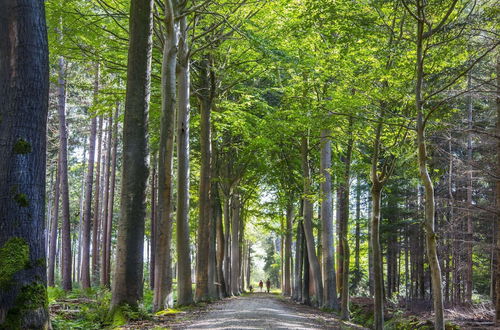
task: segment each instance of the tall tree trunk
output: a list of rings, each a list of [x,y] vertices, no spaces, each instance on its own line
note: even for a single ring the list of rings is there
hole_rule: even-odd
[[[109,196],[108,200],[107,209],[107,219],[103,220],[107,222],[107,228],[105,237],[106,247],[103,251],[104,255],[104,264],[105,266],[103,286],[110,287],[111,259],[111,245],[112,227],[114,211],[114,203],[116,180],[117,146],[118,148],[118,118],[120,105],[121,104],[117,103],[115,112],[114,117],[114,121],[112,145],[112,150],[110,170]]]
[[[340,241],[342,248],[342,258],[341,262],[342,266],[341,303],[341,318],[345,320],[349,320],[349,262],[350,258],[348,240],[349,203],[350,179],[350,168],[353,145],[352,128],[353,125],[352,118],[349,118],[349,132],[350,136],[345,155],[342,160],[344,164],[344,170],[342,182],[340,182],[339,193],[338,208],[340,227]]]
[[[46,124],[48,104],[49,76],[47,31],[45,22],[44,1],[9,0],[1,0],[0,5],[0,106],[0,268],[0,329],[50,329],[46,286],[45,249],[44,233],[45,227]]]
[[[214,216],[216,223],[216,240],[217,248],[216,252],[217,272],[217,276],[219,295],[222,298],[227,296],[225,276],[224,277],[223,267],[225,252],[225,241],[223,229],[221,203],[219,195],[219,190],[216,182],[212,182],[212,199]]]
[[[370,238],[372,242],[373,265],[374,283],[374,329],[379,330],[383,329],[384,325],[383,286],[383,278],[382,255],[380,243],[380,236],[379,232],[381,216],[381,193],[383,185],[377,179],[372,181],[372,186],[371,190],[372,200],[371,236]],[[372,177],[377,174],[372,172]]]
[[[321,183],[321,192],[322,196],[321,209],[322,243],[324,263],[323,264],[324,286],[324,307],[331,309],[338,310],[339,306],[336,289],[336,280],[334,246],[334,241],[333,237],[334,233],[333,220],[332,182],[331,173],[331,142],[329,137],[331,134],[330,130],[324,129],[321,132],[321,173],[324,177]]]
[[[150,257],[149,270],[150,274],[149,281],[150,290],[154,290],[154,283],[155,257],[156,253],[157,231],[157,216],[157,184],[157,160],[156,153],[151,156],[152,169],[150,185],[151,187],[151,202],[150,225],[151,239],[150,250]]]
[[[353,284],[353,291],[357,290],[360,280],[361,282],[362,274],[360,264],[360,244],[361,236],[360,225],[361,218],[360,220],[361,206],[361,181],[358,176],[356,186],[356,210],[355,221],[356,219],[355,228],[355,260]]]
[[[497,213],[496,219],[497,225],[496,236],[497,270],[496,283],[495,285],[496,289],[496,303],[495,322],[497,326],[500,326],[500,214]],[[497,55],[496,62],[496,83],[497,87],[496,100],[497,119],[496,128],[496,135],[500,137],[500,55]],[[497,142],[497,170],[496,168],[497,177],[500,178],[500,139]],[[497,210],[500,209],[500,180],[497,178],[496,186],[496,200]]]
[[[224,216],[224,231],[225,241],[224,248],[225,246],[224,267],[224,276],[226,283],[226,292],[228,296],[232,295],[231,286],[231,266],[230,262],[231,258],[231,248],[230,244],[231,240],[230,233],[231,233],[230,228],[230,193],[228,193],[224,201],[223,218]]]
[[[472,135],[473,115],[472,92],[469,92],[467,98],[467,112],[468,122],[467,145],[467,204],[466,219],[467,223],[466,246],[466,260],[465,283],[465,301],[470,304],[472,303],[472,290],[473,282],[472,278],[473,274],[473,263],[472,259],[473,247],[473,234],[472,211],[472,152]],[[468,83],[467,87],[469,90],[473,87],[471,81],[472,79],[470,72],[468,75]]]
[[[165,25],[166,31],[163,50],[161,91],[162,89],[162,104],[158,174],[158,217],[157,221],[154,253],[155,257],[153,310],[157,311],[173,305],[172,282],[172,263],[171,248],[173,221],[173,169],[176,99],[176,75],[178,35],[178,25],[175,19],[175,6],[173,1],[165,0]],[[179,254],[179,271],[183,270],[185,255],[189,260],[189,249],[186,254]],[[184,188],[179,180],[179,191]],[[183,283],[179,285],[179,292],[181,287]],[[184,299],[183,294],[179,299]],[[184,224],[180,224],[182,230]]]
[[[61,285],[64,290],[68,291],[72,289],[72,262],[70,218],[69,199],[68,166],[68,156],[67,145],[68,141],[66,119],[66,91],[65,62],[64,57],[59,57],[58,68],[58,106],[59,128],[60,153],[61,161],[60,165],[61,185],[62,216],[61,229],[62,256],[61,269],[61,274],[62,280]]]
[[[178,97],[177,141],[178,173],[177,216],[177,255],[182,256],[178,261],[178,305],[188,305],[193,301],[191,271],[191,255],[189,237],[189,148],[190,88],[189,52],[188,43],[187,19],[184,15],[180,20],[180,24],[179,53],[177,67]]]
[[[101,261],[100,285],[103,287],[107,287],[109,285],[108,276],[109,272],[108,265],[106,262],[110,247],[108,246],[108,242],[107,238],[110,231],[108,227],[109,200],[110,184],[110,168],[112,149],[113,116],[110,116],[108,120],[107,133],[106,152],[104,164],[104,183],[103,188],[104,192],[103,205],[102,226],[101,239],[102,246]]]
[[[284,256],[284,277],[283,294],[286,296],[290,296],[292,292],[292,286],[291,288],[292,278],[291,270],[292,250],[292,237],[294,213],[294,207],[293,202],[289,201],[286,210],[286,222],[285,233]]]
[[[210,197],[211,163],[211,135],[210,118],[211,114],[212,98],[210,78],[210,60],[209,56],[204,56],[199,67],[200,83],[198,95],[200,110],[200,147],[201,151],[200,170],[199,203],[199,221],[197,235],[198,244],[196,258],[196,286],[195,297],[196,301],[205,301],[211,299],[209,287],[211,285],[213,290],[213,283],[208,283],[209,272],[210,242],[211,236],[208,234],[211,232],[210,223]]]
[[[240,197],[238,193],[234,193],[232,200],[231,225],[231,295],[240,295],[240,283],[239,279],[240,275],[240,247],[239,242],[240,220]]]
[[[56,179],[54,187],[54,206],[53,217],[51,222],[49,246],[48,265],[47,275],[48,279],[48,286],[54,287],[55,283],[55,269],[57,246],[57,239],[59,216],[60,185],[60,150],[58,153]]]
[[[302,253],[303,231],[302,220],[300,220],[297,225],[297,229],[295,249],[294,280],[294,284],[292,294],[292,299],[296,301],[302,301],[302,284],[303,286],[302,278],[303,280],[302,273],[302,268],[303,258]]]
[[[423,47],[424,39],[423,35],[424,31],[424,22],[420,19],[417,23],[417,67],[416,72],[417,76],[416,81],[415,95],[416,95],[415,101],[417,116],[417,138],[419,174],[425,189],[425,210],[424,225],[428,260],[431,274],[432,292],[434,305],[435,321],[434,325],[436,330],[444,329],[444,309],[442,297],[442,286],[441,271],[437,251],[437,236],[435,232],[435,210],[434,187],[427,168],[427,154],[425,136],[425,127],[423,109],[422,88],[423,84],[424,66]],[[423,17],[423,7],[417,4],[418,10],[418,17]]]
[[[92,190],[94,170],[96,140],[97,124],[97,119],[94,115],[91,120],[91,127],[89,139],[89,155],[87,172],[85,184],[85,195],[84,208],[82,232],[82,252],[81,275],[80,282],[81,280],[81,287],[84,289],[90,288],[91,284],[90,271],[90,236],[91,224]],[[97,63],[94,81],[94,100],[96,100],[97,96],[99,80],[99,66]]]
[[[100,222],[99,217],[100,203],[100,193],[101,171],[101,154],[102,150],[103,128],[103,117],[98,115],[97,141],[97,157],[96,168],[95,185],[94,206],[92,226],[92,279],[94,283],[98,283],[100,278],[99,251],[99,228]]]
[[[120,306],[124,304],[135,306],[142,297],[143,290],[143,259],[145,204],[145,192],[148,174],[147,159],[147,121],[149,106],[152,39],[152,13],[153,1],[131,0],[129,27],[129,40],[126,95],[123,134],[123,167],[122,171],[121,208],[121,214],[118,225],[117,249],[111,306],[112,312],[117,311]]]
[[[306,239],[306,243],[308,259],[311,268],[313,284],[315,288],[316,299],[318,306],[322,306],[323,294],[323,289],[321,272],[321,268],[316,254],[314,240],[312,224],[313,210],[313,206],[311,201],[308,197],[311,193],[311,180],[308,156],[308,144],[307,137],[302,137],[301,147],[303,176],[304,184],[304,195],[306,196],[304,199],[304,224],[304,235]]]

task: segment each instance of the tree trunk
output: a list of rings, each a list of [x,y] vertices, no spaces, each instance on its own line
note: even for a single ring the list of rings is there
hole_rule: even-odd
[[[60,150],[58,154],[57,168],[55,185],[54,200],[54,206],[53,217],[51,223],[50,232],[49,249],[47,277],[48,277],[48,286],[55,287],[55,267],[57,247],[57,240],[59,213],[60,186]]]
[[[143,261],[145,202],[145,192],[148,174],[147,159],[147,118],[149,107],[151,55],[152,45],[152,13],[153,1],[131,0],[129,28],[129,43],[127,73],[127,83],[123,135],[123,167],[122,171],[121,208],[121,214],[118,225],[117,249],[111,306],[112,312],[125,303],[135,307],[142,297],[143,289]]]
[[[382,330],[384,326],[383,285],[383,278],[382,255],[380,243],[380,236],[379,232],[381,216],[381,193],[383,185],[377,179],[373,179],[373,176],[378,174],[372,172],[372,189],[371,187],[372,202],[371,237],[370,235],[373,259],[374,291],[374,329],[378,330]],[[376,162],[378,162],[378,154],[377,158]]]
[[[349,118],[349,134],[351,135],[349,139],[345,156],[342,160],[345,166],[342,181],[339,188],[339,196],[338,205],[340,228],[340,243],[342,247],[342,258],[341,262],[342,266],[341,303],[341,318],[345,320],[349,320],[349,262],[350,258],[348,240],[349,201],[350,175],[350,168],[353,145],[352,128],[352,118]]]
[[[198,95],[200,110],[200,147],[201,151],[200,168],[199,205],[199,221],[197,235],[198,244],[196,258],[196,286],[195,297],[196,301],[206,301],[212,298],[209,292],[209,286],[213,286],[213,281],[210,285],[208,280],[209,274],[210,240],[210,204],[211,148],[211,132],[210,121],[212,101],[210,78],[210,61],[209,56],[204,56],[199,67],[200,83]]]
[[[231,241],[230,232],[231,234],[230,227],[230,194],[228,193],[225,199],[224,204],[223,214],[224,218],[225,244],[224,245],[225,249],[224,266],[224,277],[226,281],[226,292],[228,296],[232,295],[231,286],[231,266],[230,262],[231,258],[231,244],[230,246]]]
[[[94,208],[92,226],[92,279],[94,283],[98,283],[100,278],[99,273],[100,268],[99,265],[99,247],[100,243],[98,238],[99,228],[100,221],[99,220],[100,185],[101,173],[101,157],[102,147],[103,117],[98,115],[97,141],[97,159],[96,166],[95,187],[94,204]]]
[[[108,201],[108,209],[106,223],[107,221],[107,229],[105,238],[106,244],[106,249],[104,249],[104,255],[105,273],[104,284],[106,287],[110,287],[111,259],[111,248],[112,227],[114,211],[114,203],[116,180],[117,149],[118,147],[118,118],[120,105],[118,102],[117,104],[114,116],[113,141],[112,144],[113,146],[110,171],[110,189]]]
[[[46,286],[45,247],[44,233],[45,227],[46,124],[48,104],[49,82],[48,47],[45,21],[44,2],[20,0],[6,1],[1,0],[0,5],[1,19],[0,32],[0,197],[0,329],[50,329]]]
[[[62,280],[61,285],[64,290],[68,291],[72,289],[72,262],[70,222],[69,197],[67,146],[68,141],[66,119],[66,94],[65,61],[63,57],[59,57],[58,68],[58,106],[59,128],[59,137],[61,154],[60,155],[61,194],[62,208],[61,236],[62,250],[61,274]]]
[[[292,283],[291,270],[292,248],[292,237],[294,213],[294,204],[290,201],[286,208],[286,224],[285,233],[284,256],[284,279],[283,294],[286,296],[290,296],[292,292],[291,283]]]
[[[311,194],[311,181],[308,156],[308,144],[307,137],[302,137],[301,147],[302,159],[302,165],[304,185],[304,195],[306,196],[304,199],[304,235],[306,239],[306,244],[308,257],[308,261],[311,267],[313,284],[315,288],[316,300],[318,306],[322,306],[323,294],[323,289],[321,272],[321,268],[316,254],[314,240],[312,224],[313,210],[313,206],[311,201],[308,196]]]
[[[231,229],[231,295],[239,295],[240,293],[239,286],[240,288],[240,283],[239,279],[240,273],[240,248],[239,244],[240,218],[240,197],[237,193],[233,195],[232,202]]]
[[[178,263],[178,305],[186,305],[192,303],[191,257],[189,235],[189,129],[190,105],[189,101],[190,91],[189,51],[187,41],[187,19],[184,15],[180,20],[180,29],[181,33],[179,41],[179,53],[177,67],[178,101],[177,135],[178,179],[177,210],[177,253],[180,257]]]
[[[219,191],[216,183],[212,181],[212,199],[214,216],[216,223],[216,240],[217,248],[216,252],[217,270],[217,276],[219,295],[222,298],[227,297],[226,284],[223,269],[224,258],[225,252],[225,242],[223,229],[221,203],[219,195]]]
[[[416,97],[415,101],[417,114],[417,136],[418,158],[419,174],[425,189],[425,216],[424,225],[427,249],[427,255],[431,274],[432,292],[434,305],[435,321],[434,325],[436,330],[444,329],[444,309],[442,297],[442,286],[441,271],[437,253],[437,236],[434,229],[435,223],[435,210],[434,187],[427,168],[427,154],[425,138],[425,132],[423,108],[422,90],[424,70],[423,49],[423,41],[424,21],[417,21],[417,68],[416,73],[417,75],[415,93]],[[422,7],[418,6],[418,15],[422,18]]]
[[[151,187],[151,202],[150,225],[150,232],[151,230],[150,239],[151,243],[150,244],[149,269],[149,285],[151,290],[154,290],[154,276],[155,264],[156,246],[157,226],[156,221],[157,207],[156,209],[157,203],[157,160],[156,153],[150,157],[153,168],[152,169],[150,185]]]
[[[320,171],[324,178],[321,183],[321,192],[322,198],[321,209],[322,243],[324,263],[323,264],[324,286],[324,307],[331,309],[338,310],[339,306],[336,289],[336,280],[334,246],[334,241],[333,237],[334,233],[333,220],[332,182],[331,175],[331,142],[329,137],[331,134],[330,130],[324,129],[321,132],[321,167]]]
[[[295,249],[294,280],[294,285],[292,293],[292,299],[296,301],[302,301],[302,266],[303,260],[302,251],[303,231],[302,220],[300,220],[297,225],[297,229]]]
[[[161,91],[162,104],[158,174],[158,215],[155,236],[154,256],[155,260],[154,277],[154,291],[153,310],[157,311],[173,305],[172,282],[172,264],[171,247],[173,223],[173,169],[176,99],[176,76],[178,33],[178,25],[175,20],[174,5],[173,1],[167,0],[165,4],[165,25],[166,31],[163,50]],[[183,258],[179,258],[179,263],[183,265]]]
[[[84,208],[82,232],[82,252],[81,275],[81,287],[84,289],[90,288],[91,284],[90,271],[90,236],[91,224],[92,190],[94,169],[96,141],[97,123],[97,119],[94,115],[91,120],[91,127],[89,139],[89,155],[87,172],[85,184],[85,195]],[[94,82],[94,100],[96,100],[98,90],[99,76],[99,66],[97,63]]]
[[[108,120],[106,154],[104,164],[104,194],[103,207],[102,226],[101,241],[102,245],[101,262],[102,269],[100,275],[100,283],[102,287],[109,287],[109,275],[110,271],[108,268],[107,257],[110,253],[110,246],[107,238],[111,231],[108,221],[110,190],[110,182],[111,168],[110,168],[112,149],[113,118],[111,115]]]
[[[470,304],[472,303],[473,269],[472,252],[473,254],[473,234],[472,211],[472,189],[473,191],[472,182],[472,125],[473,115],[472,92],[469,92],[467,98],[468,131],[467,136],[467,201],[466,222],[467,220],[466,247],[466,258],[465,281],[465,301]],[[472,87],[471,79],[472,79],[470,72],[468,75],[468,83],[467,87],[470,91]]]
[[[353,284],[353,291],[356,291],[361,280],[362,276],[360,265],[360,244],[361,236],[360,225],[361,218],[360,220],[361,206],[361,182],[358,176],[356,187],[356,213],[355,220],[356,218],[355,229],[355,260]]]
[[[496,285],[496,304],[495,321],[497,326],[500,326],[500,214],[497,212],[496,220],[497,224],[496,237],[497,268]],[[496,135],[500,137],[500,55],[497,55],[496,62],[496,83],[497,87],[496,100],[497,119],[496,128]],[[496,200],[497,210],[500,209],[500,180],[497,179],[496,186]],[[497,142],[497,177],[500,178],[500,139]]]

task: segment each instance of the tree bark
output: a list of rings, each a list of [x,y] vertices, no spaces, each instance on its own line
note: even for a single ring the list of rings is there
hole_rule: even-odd
[[[473,278],[472,280],[473,272],[473,263],[472,259],[473,249],[473,234],[472,211],[472,189],[473,191],[472,182],[472,133],[473,115],[472,92],[469,92],[467,98],[467,111],[468,123],[467,144],[467,204],[466,219],[467,223],[466,246],[466,259],[465,282],[465,301],[470,304],[472,303]],[[468,82],[467,87],[470,91],[472,87],[471,79],[472,79],[470,72],[468,75]]]
[[[163,50],[161,92],[162,104],[158,174],[158,216],[156,228],[155,247],[154,289],[153,310],[157,311],[173,305],[172,281],[172,264],[171,247],[173,223],[173,169],[176,99],[176,76],[178,33],[178,25],[175,19],[175,12],[176,8],[173,1],[165,0],[165,24],[166,31]],[[184,255],[179,254],[179,263],[182,268]],[[179,185],[179,189],[184,188]]]
[[[99,208],[100,196],[101,168],[101,161],[103,126],[103,117],[98,115],[97,141],[97,157],[96,168],[95,185],[94,206],[92,226],[92,279],[94,283],[98,283],[100,278],[99,251],[99,234],[100,220],[99,214],[100,206]]]
[[[231,294],[236,296],[240,294],[240,249],[239,242],[240,220],[240,197],[238,193],[235,193],[232,198],[231,227],[231,290]]]
[[[125,303],[135,307],[142,297],[143,277],[143,257],[145,206],[145,191],[148,174],[147,159],[147,118],[149,107],[151,55],[152,45],[152,13],[153,1],[131,0],[129,27],[129,43],[127,73],[127,83],[123,135],[123,165],[122,175],[121,204],[121,214],[118,225],[117,250],[111,305],[112,313]]]
[[[204,56],[199,66],[200,84],[198,93],[198,97],[200,109],[200,147],[201,151],[200,170],[199,203],[199,221],[197,235],[198,244],[196,258],[196,286],[195,297],[196,301],[206,301],[212,298],[209,291],[213,291],[213,282],[209,283],[208,277],[209,277],[210,238],[210,198],[211,164],[211,133],[210,120],[213,95],[211,91],[210,74],[210,60],[209,56]],[[212,285],[212,290],[208,289]]]
[[[178,97],[177,141],[178,175],[177,214],[177,253],[179,257],[178,264],[178,305],[184,305],[191,304],[193,300],[192,290],[191,267],[191,256],[189,236],[189,149],[190,93],[190,81],[189,56],[187,23],[187,19],[184,15],[180,20],[180,26],[179,51],[177,67]]]
[[[323,264],[324,286],[324,307],[335,310],[339,310],[339,306],[336,289],[336,280],[334,246],[334,241],[333,237],[334,233],[333,220],[332,182],[331,173],[331,142],[329,137],[331,134],[330,130],[324,129],[321,132],[321,165],[320,171],[324,179],[321,183],[321,193],[322,197],[321,208],[321,227],[322,225],[321,235],[324,261]]]
[[[88,165],[85,186],[85,194],[84,209],[82,229],[82,249],[81,272],[81,286],[83,289],[87,289],[91,287],[90,268],[90,236],[91,224],[92,190],[94,170],[96,140],[97,124],[97,119],[94,115],[91,120],[91,127],[89,139],[89,152]],[[99,66],[97,63],[94,81],[94,100],[96,99],[98,90],[99,76]]]
[[[107,133],[106,152],[104,164],[104,183],[103,187],[104,193],[102,223],[101,242],[102,246],[101,261],[100,286],[105,287],[109,287],[109,275],[110,271],[108,268],[107,257],[110,253],[110,247],[107,238],[111,230],[108,226],[109,201],[110,195],[111,158],[112,150],[113,117],[111,115],[108,120]]]
[[[309,197],[311,193],[311,181],[308,154],[308,144],[307,137],[302,137],[301,147],[303,176],[304,184],[304,217],[304,235],[306,239],[306,243],[308,259],[311,268],[313,284],[315,288],[316,300],[318,306],[322,306],[323,296],[323,289],[321,271],[321,267],[317,257],[315,248],[312,224],[313,210],[313,206]]]
[[[51,222],[50,233],[49,247],[48,266],[47,274],[48,280],[48,286],[55,287],[55,269],[57,246],[57,237],[59,221],[59,211],[60,189],[60,152],[58,152],[57,168],[55,185],[54,190],[54,206],[53,217]]]
[[[293,202],[290,201],[286,208],[286,222],[285,233],[284,256],[284,277],[283,294],[286,296],[290,296],[292,292],[292,286],[291,288],[292,278],[291,270],[292,250],[292,237],[294,213],[294,207]]]
[[[6,329],[50,329],[46,286],[45,245],[44,235],[45,225],[46,126],[49,86],[49,70],[47,33],[43,1],[1,0],[0,7],[0,178],[0,328]]]
[[[497,326],[500,326],[500,213],[497,213],[496,219],[497,225],[496,236],[497,272],[495,288],[496,288],[496,301],[495,322]],[[496,98],[496,109],[497,113],[496,132],[497,136],[500,136],[500,55],[497,55],[496,62],[496,83],[497,87]],[[500,209],[500,180],[497,179],[496,186],[496,200],[497,210]],[[497,142],[497,177],[500,178],[500,139]]]
[[[437,251],[437,237],[435,231],[435,210],[434,187],[427,168],[427,154],[425,136],[425,127],[423,109],[422,86],[423,86],[424,66],[423,48],[424,40],[423,36],[424,30],[424,22],[420,19],[417,23],[417,53],[416,74],[415,103],[417,115],[417,134],[418,160],[419,174],[425,190],[425,216],[424,225],[426,240],[428,261],[431,273],[432,293],[434,305],[435,321],[434,325],[436,330],[444,329],[444,309],[442,297],[442,286],[441,271]],[[419,17],[423,17],[423,8],[417,0],[417,10]]]
[[[60,154],[61,195],[62,209],[61,235],[62,251],[61,274],[61,285],[64,290],[68,291],[72,289],[72,261],[70,221],[69,196],[67,146],[68,141],[66,119],[66,92],[65,61],[63,57],[59,57],[58,66],[58,106],[59,128]]]
[[[156,153],[150,157],[153,168],[152,169],[150,185],[151,187],[151,202],[150,225],[151,236],[150,239],[151,242],[150,247],[150,257],[149,270],[150,274],[149,281],[150,290],[154,290],[154,280],[155,262],[157,235],[157,215],[157,160]]]

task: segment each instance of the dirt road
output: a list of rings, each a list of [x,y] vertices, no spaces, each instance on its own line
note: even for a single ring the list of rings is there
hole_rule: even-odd
[[[272,294],[255,293],[241,297],[237,297],[219,302],[212,305],[207,312],[201,315],[196,319],[191,320],[190,324],[185,324],[179,327],[173,327],[177,329],[293,329],[362,329],[362,327],[347,322],[343,322],[335,318],[329,313],[322,312],[314,308],[296,304],[288,300]]]

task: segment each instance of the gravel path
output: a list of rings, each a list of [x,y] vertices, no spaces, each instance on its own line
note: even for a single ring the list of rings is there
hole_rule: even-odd
[[[213,304],[208,311],[196,319],[192,320],[189,325],[173,328],[180,329],[295,329],[362,329],[362,327],[347,322],[343,322],[335,318],[329,313],[322,312],[317,309],[293,303],[291,301],[272,294],[255,293],[246,296],[227,299],[219,303]]]

